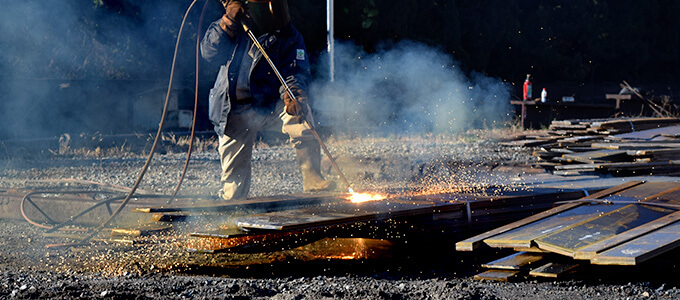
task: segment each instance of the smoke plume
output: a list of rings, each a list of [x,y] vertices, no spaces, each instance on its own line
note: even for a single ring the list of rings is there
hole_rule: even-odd
[[[130,103],[143,97],[155,97],[155,91],[166,85],[174,43],[182,16],[188,4],[168,3],[155,0],[138,2],[118,1],[48,1],[27,0],[7,2],[0,11],[0,53],[0,136],[0,140],[52,137],[68,132],[73,133],[90,132],[117,133],[133,130],[128,124],[141,118]],[[186,53],[192,53],[193,43],[191,33],[182,38],[187,40]],[[191,55],[184,55],[186,62],[178,64],[190,70],[193,66]],[[196,30],[194,25],[187,30]]]
[[[310,91],[318,121],[333,128],[344,126],[354,132],[394,131],[416,133],[453,133],[474,128],[487,128],[500,126],[510,119],[510,88],[499,79],[488,77],[478,73],[466,74],[460,70],[451,56],[438,49],[422,44],[407,41],[370,53],[363,52],[359,47],[349,43],[336,43],[335,68],[335,81],[329,84],[326,78],[314,82],[311,86]],[[320,59],[321,63],[328,64],[329,59],[327,55]]]

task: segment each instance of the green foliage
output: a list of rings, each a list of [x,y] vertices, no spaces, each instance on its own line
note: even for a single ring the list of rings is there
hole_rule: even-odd
[[[370,0],[364,5],[367,5],[363,8],[362,13],[362,28],[366,29],[370,28],[373,23],[373,19],[380,14],[376,8],[374,0]]]

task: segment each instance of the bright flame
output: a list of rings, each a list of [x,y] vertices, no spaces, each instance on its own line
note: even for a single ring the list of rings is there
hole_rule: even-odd
[[[375,201],[382,200],[386,198],[385,196],[379,194],[359,193],[351,193],[351,195],[347,198],[353,203],[361,203],[371,201]]]

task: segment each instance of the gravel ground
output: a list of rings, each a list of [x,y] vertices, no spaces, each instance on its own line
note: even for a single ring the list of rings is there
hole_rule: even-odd
[[[140,239],[133,245],[99,241],[85,246],[46,248],[47,244],[60,243],[67,240],[44,237],[44,230],[16,220],[0,220],[0,298],[161,298],[232,299],[236,298],[273,299],[405,299],[409,298],[436,299],[644,299],[679,299],[680,295],[675,255],[666,256],[667,264],[648,268],[598,269],[580,272],[567,279],[556,281],[522,278],[516,283],[479,282],[471,279],[479,270],[479,263],[488,262],[503,253],[457,253],[451,250],[454,241],[435,241],[415,247],[396,246],[384,257],[352,261],[310,259],[299,249],[257,254],[203,254],[187,252],[182,246],[187,238],[186,232],[200,226],[191,222],[177,227],[175,231]],[[501,148],[493,138],[504,133],[469,133],[451,138],[432,137],[412,138],[331,139],[327,144],[356,190],[401,189],[422,189],[442,191],[464,187],[472,188],[518,181],[524,172],[541,172],[522,168],[532,161],[531,149]],[[103,156],[81,153],[77,155],[34,155],[0,160],[0,188],[22,188],[45,184],[35,180],[74,178],[131,187],[145,159],[142,155],[125,153]],[[267,145],[262,142],[254,152],[251,197],[302,192],[300,176],[295,164],[294,150],[287,145]],[[219,186],[219,158],[213,150],[195,153],[181,193],[215,195]],[[183,164],[185,154],[177,147],[168,147],[165,154],[156,156],[140,188],[159,193],[168,193],[175,185]],[[338,178],[325,160],[324,171],[330,177]]]

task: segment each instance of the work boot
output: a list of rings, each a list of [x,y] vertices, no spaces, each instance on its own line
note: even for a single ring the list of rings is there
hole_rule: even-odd
[[[306,192],[329,191],[335,189],[336,183],[331,180],[324,180],[320,171],[320,145],[316,142],[310,142],[308,141],[299,146],[296,150],[297,160],[300,167],[303,179],[303,190]]]

